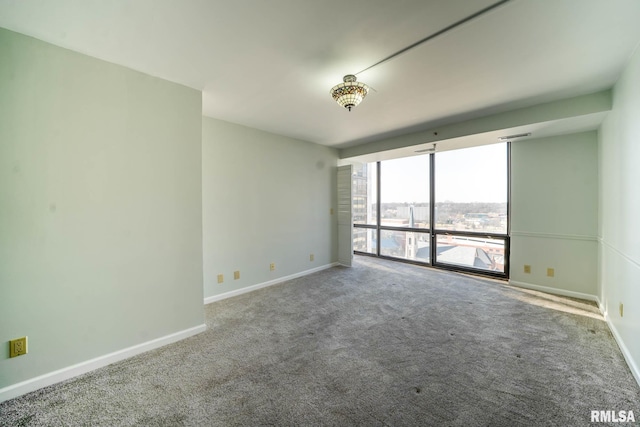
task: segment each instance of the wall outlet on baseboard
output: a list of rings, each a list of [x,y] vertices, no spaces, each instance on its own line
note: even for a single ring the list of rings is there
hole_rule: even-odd
[[[224,282],[224,278],[223,274],[218,274],[217,277],[217,281],[219,284]]]
[[[620,301],[619,306],[620,317],[623,317],[624,309],[622,301],[621,303]]]
[[[547,268],[547,276],[550,277],[554,277],[555,273],[555,272],[554,268]]]
[[[310,254],[310,257],[309,258],[312,263],[314,260],[314,254]]]
[[[270,271],[274,271],[275,269],[275,263],[270,263]]]
[[[531,266],[529,265],[524,265],[524,273],[529,274],[531,273]]]
[[[236,280],[240,279],[240,271],[234,271],[234,280]]]

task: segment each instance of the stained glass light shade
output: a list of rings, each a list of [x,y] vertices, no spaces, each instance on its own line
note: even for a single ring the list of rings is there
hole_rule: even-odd
[[[366,84],[356,81],[356,77],[353,75],[347,75],[343,77],[343,82],[333,87],[330,92],[334,100],[341,106],[348,109],[349,111],[360,103],[365,97],[368,94],[369,88]]]

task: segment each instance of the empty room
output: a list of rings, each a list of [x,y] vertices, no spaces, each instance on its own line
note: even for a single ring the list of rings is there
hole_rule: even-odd
[[[339,1],[0,0],[0,426],[336,425],[391,426],[637,425],[640,420],[640,194],[640,3],[636,0],[475,0]]]

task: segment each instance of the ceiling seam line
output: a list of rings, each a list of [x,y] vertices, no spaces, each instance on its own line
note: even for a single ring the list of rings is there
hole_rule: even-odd
[[[390,60],[422,44],[447,32],[486,13],[512,0],[502,0],[487,7],[464,18],[420,40],[392,54],[372,65],[354,74],[357,75],[369,70]]]

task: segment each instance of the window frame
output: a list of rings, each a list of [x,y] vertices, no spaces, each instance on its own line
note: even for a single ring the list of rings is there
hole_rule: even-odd
[[[506,145],[507,198],[506,203],[507,216],[506,233],[481,232],[437,229],[435,225],[435,191],[436,153],[429,153],[429,228],[401,227],[397,226],[381,225],[381,180],[383,179],[381,171],[381,161],[376,161],[376,224],[353,224],[354,228],[375,229],[377,234],[375,253],[353,251],[359,255],[370,256],[424,266],[429,266],[445,270],[461,272],[503,279],[508,279],[510,275],[510,243],[511,211],[511,143],[507,140]],[[438,237],[447,235],[454,236],[477,237],[504,241],[504,271],[495,271],[442,262],[437,260],[437,247]],[[430,234],[429,249],[429,263],[426,262],[381,254],[381,231],[391,231],[410,232]]]

